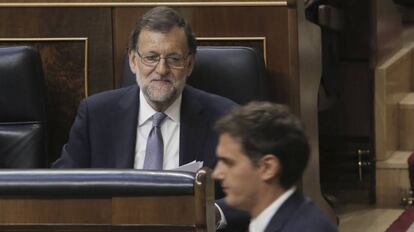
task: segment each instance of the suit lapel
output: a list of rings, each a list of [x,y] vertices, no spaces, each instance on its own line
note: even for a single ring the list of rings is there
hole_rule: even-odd
[[[137,86],[134,86],[119,100],[117,110],[109,113],[112,115],[111,133],[113,149],[110,153],[111,155],[108,160],[108,167],[119,168],[133,168],[135,153],[137,122],[138,124],[139,96],[139,90]],[[203,148],[207,134],[207,124],[203,115],[203,107],[190,88],[186,87],[183,92],[181,108],[180,131],[180,156],[179,164],[182,165],[197,159],[202,159]]]
[[[136,136],[137,127],[138,119],[139,97],[139,90],[137,86],[135,86],[130,88],[128,92],[122,97],[120,99],[118,103],[117,110],[114,112],[107,112],[113,114],[111,125],[113,149],[110,157],[109,164],[114,164],[112,168],[133,168],[135,152]]]
[[[207,134],[207,124],[203,115],[203,108],[201,104],[195,95],[189,87],[186,87],[183,92],[181,108],[180,131],[180,165],[182,165],[192,161],[196,159],[198,160],[202,159],[203,147],[206,139],[205,138]]]
[[[304,199],[303,195],[298,191],[295,191],[281,206],[274,216],[273,216],[265,230],[265,232],[277,232],[282,231],[284,226],[293,215],[295,212],[300,206],[303,203]]]

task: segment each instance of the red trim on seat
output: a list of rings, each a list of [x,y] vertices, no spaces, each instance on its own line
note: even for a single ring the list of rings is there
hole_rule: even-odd
[[[387,232],[406,232],[409,227],[410,227],[414,220],[414,208],[408,208],[394,221],[386,231]]]

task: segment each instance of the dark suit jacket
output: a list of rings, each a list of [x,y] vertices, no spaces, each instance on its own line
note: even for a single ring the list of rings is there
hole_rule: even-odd
[[[332,224],[322,211],[313,204],[310,199],[304,197],[300,192],[296,191],[295,193],[286,200],[272,218],[265,230],[265,232],[301,232],[305,231],[308,232],[334,232],[338,231],[336,226]]]
[[[56,168],[133,168],[135,154],[136,136],[138,119],[139,99],[139,89],[136,85],[97,94],[82,101],[78,110],[78,114],[70,132],[69,141],[63,147],[61,156],[52,166]],[[216,156],[217,135],[212,129],[215,121],[221,116],[236,105],[231,100],[190,87],[186,86],[182,95],[180,131],[180,166],[194,160],[204,161],[204,165],[213,169],[217,161]],[[229,215],[229,228],[225,231],[240,231],[232,228],[233,223],[239,223],[231,221],[234,217],[236,222],[240,217]],[[216,183],[216,199],[223,197],[220,186]],[[243,227],[248,225],[248,219],[245,214],[243,218]],[[226,212],[228,211],[226,206],[223,202],[219,202],[220,207]]]
[[[53,167],[70,168],[132,168],[134,162],[139,103],[139,88],[135,85],[129,87],[100,93],[83,100],[80,104],[77,117],[72,127],[68,142],[63,148],[61,157],[54,163]],[[204,165],[213,168],[216,162],[215,150],[217,143],[217,135],[212,129],[215,121],[236,104],[228,99],[199,90],[186,85],[182,95],[180,131],[180,165],[196,160],[204,161]]]

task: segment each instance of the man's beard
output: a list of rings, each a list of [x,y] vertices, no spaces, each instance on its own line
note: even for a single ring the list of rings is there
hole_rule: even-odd
[[[185,84],[182,84],[170,77],[162,77],[152,78],[144,87],[140,77],[137,72],[136,76],[138,85],[140,88],[148,103],[155,109],[160,111],[164,110],[170,106],[177,98],[182,92],[184,88]],[[166,81],[166,83],[163,83],[170,86],[157,86],[152,84],[155,84],[150,81]],[[182,82],[185,83],[185,80]]]

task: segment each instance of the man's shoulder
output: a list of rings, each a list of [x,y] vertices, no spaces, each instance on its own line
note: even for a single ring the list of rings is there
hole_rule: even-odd
[[[331,223],[325,213],[321,210],[308,198],[303,196],[303,201],[298,208],[295,213],[293,217],[291,218],[290,229],[285,231],[300,231],[300,229],[307,228],[308,231],[321,231],[332,232],[337,231],[336,226]]]
[[[285,201],[279,209],[272,217],[265,231],[268,232],[278,231],[289,232],[300,232],[302,231],[317,232],[321,231],[326,232],[337,232],[336,226],[331,223],[328,218],[310,199],[305,197],[302,193],[296,191]]]
[[[138,93],[137,91],[138,91],[136,86],[129,86],[123,88],[111,90],[104,91],[90,96],[85,99],[85,100],[88,104],[89,105],[102,105],[111,104],[118,101],[124,97],[127,96]]]
[[[203,90],[192,87],[188,85],[187,85],[183,93],[186,97],[197,100],[204,107],[209,109],[210,110],[226,110],[231,109],[237,106],[238,106],[238,104],[231,100],[222,96],[207,92]]]

